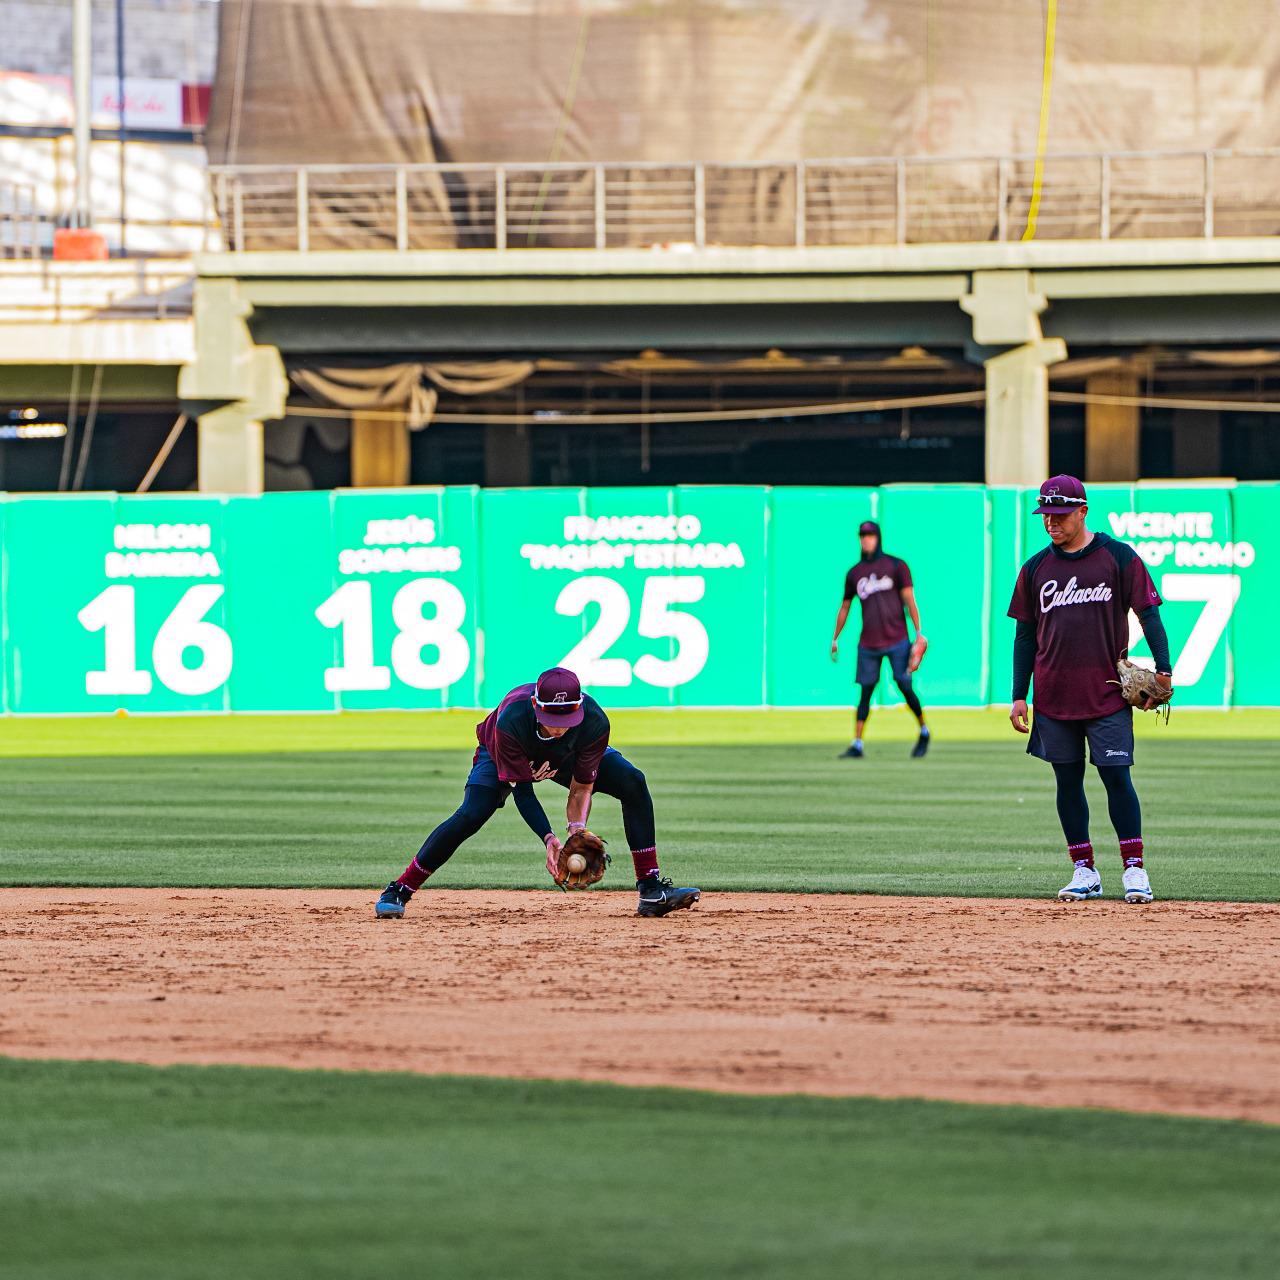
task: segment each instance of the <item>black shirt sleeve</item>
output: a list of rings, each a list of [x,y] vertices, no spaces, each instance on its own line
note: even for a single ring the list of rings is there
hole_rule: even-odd
[[[1033,672],[1036,649],[1036,628],[1034,622],[1018,620],[1017,624],[1013,650],[1013,676],[1012,697],[1013,701],[1024,700],[1028,697]]]
[[[1138,615],[1144,634],[1148,642],[1155,664],[1156,671],[1161,674],[1171,674],[1172,669],[1168,637],[1160,615],[1158,606],[1152,605],[1142,610]]]
[[[513,791],[516,808],[530,829],[544,842],[546,837],[553,829],[535,792],[533,782],[525,781],[516,784]]]

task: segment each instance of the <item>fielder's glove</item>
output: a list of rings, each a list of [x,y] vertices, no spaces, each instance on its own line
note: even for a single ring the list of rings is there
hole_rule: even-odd
[[[562,845],[557,860],[557,867],[554,876],[556,883],[565,889],[581,889],[589,887],[602,879],[611,860],[605,849],[605,842],[595,834],[585,829],[572,832]],[[568,868],[568,858],[577,853],[586,859],[586,868],[580,872],[571,872]]]
[[[1168,704],[1173,695],[1173,688],[1161,682],[1156,673],[1122,658],[1117,663],[1118,681],[1110,682],[1119,684],[1121,695],[1127,703],[1142,710],[1163,710],[1166,722],[1169,714]]]
[[[928,648],[928,640],[918,633],[910,648],[908,664],[908,672],[913,673],[918,669]]]

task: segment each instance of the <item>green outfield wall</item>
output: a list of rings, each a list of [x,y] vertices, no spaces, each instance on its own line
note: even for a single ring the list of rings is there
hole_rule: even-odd
[[[1031,491],[963,485],[864,488],[715,487],[507,490],[452,488],[274,494],[260,497],[6,496],[1,499],[3,708],[12,713],[284,711],[492,706],[512,687],[554,664],[571,665],[607,706],[831,706],[850,702],[858,606],[835,665],[827,654],[846,569],[857,557],[857,525],[870,516],[882,522],[886,550],[910,562],[930,650],[917,682],[927,704],[968,707],[1007,700],[1013,624],[1004,616],[1019,563],[1045,542]],[[1090,524],[1136,545],[1163,595],[1181,705],[1280,706],[1280,674],[1269,653],[1280,583],[1280,485],[1091,486]],[[897,693],[886,681],[877,696],[894,703]],[[1135,625],[1134,654],[1147,652]]]

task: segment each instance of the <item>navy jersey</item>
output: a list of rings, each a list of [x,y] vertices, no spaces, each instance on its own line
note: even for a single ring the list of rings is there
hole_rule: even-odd
[[[537,782],[552,778],[563,770],[570,770],[574,781],[594,784],[609,738],[610,728],[607,716],[595,700],[584,693],[584,720],[557,739],[544,737],[531,702],[536,686],[531,683],[513,689],[489,716],[477,726],[477,738],[495,762],[500,780],[505,783]]]
[[[1105,717],[1126,707],[1117,683],[1116,663],[1128,649],[1128,611],[1139,612],[1162,603],[1144,562],[1130,545],[1098,532],[1087,546],[1076,552],[1062,552],[1051,543],[1031,558],[1021,568],[1007,615],[1018,621],[1036,624],[1036,647],[1033,700],[1037,709],[1056,719],[1087,720]]]
[[[901,591],[912,586],[912,578],[906,561],[879,552],[872,557],[862,559],[847,572],[843,598],[849,602],[856,596],[862,607],[862,628],[859,645],[869,649],[891,649],[909,638]]]

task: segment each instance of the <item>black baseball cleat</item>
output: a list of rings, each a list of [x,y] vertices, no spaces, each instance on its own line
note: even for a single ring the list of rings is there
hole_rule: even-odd
[[[862,758],[864,753],[862,746],[856,743],[852,743],[836,758],[841,759],[855,759]]]
[[[391,882],[382,893],[375,906],[375,914],[377,919],[396,919],[403,918],[406,905],[415,891],[397,882]]]
[[[913,749],[910,754],[912,758],[923,758],[926,754],[928,750],[931,738],[931,734],[927,733],[921,733]]]
[[[691,887],[674,887],[670,877],[652,876],[637,882],[639,901],[636,912],[637,916],[660,917],[678,909],[690,907],[700,900],[700,889]]]

